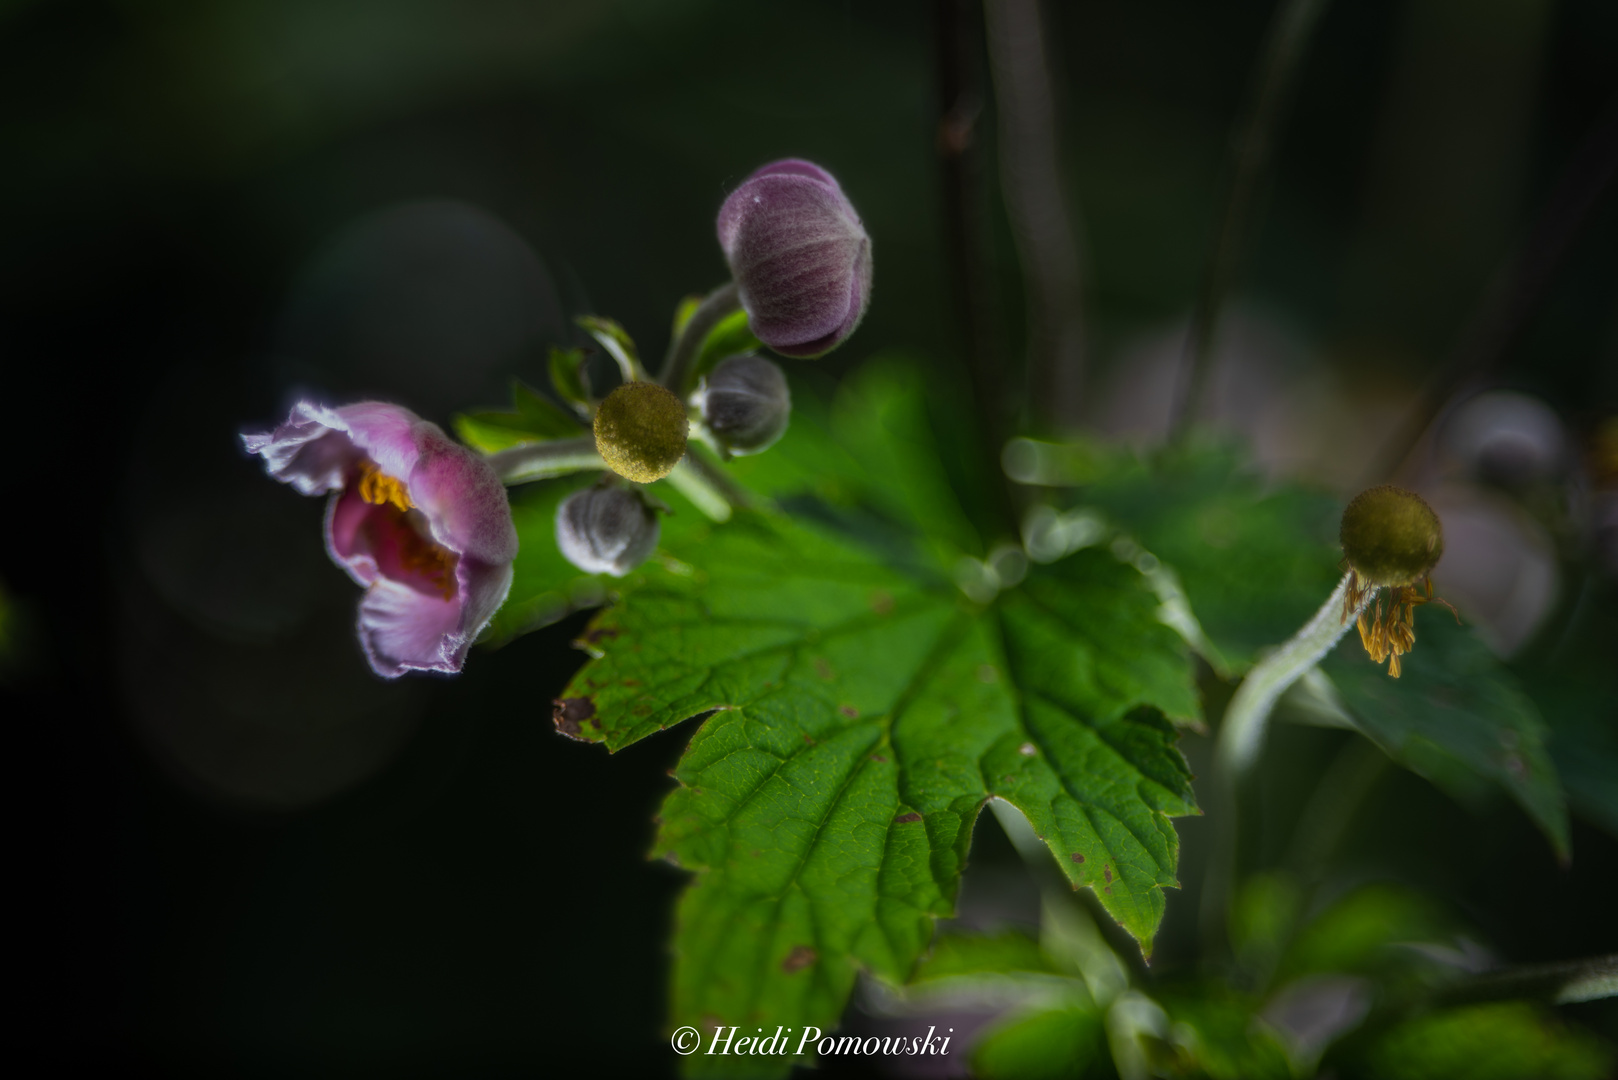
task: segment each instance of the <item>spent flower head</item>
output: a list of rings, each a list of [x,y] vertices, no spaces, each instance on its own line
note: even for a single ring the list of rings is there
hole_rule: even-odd
[[[1429,574],[1443,553],[1442,525],[1437,515],[1418,494],[1390,485],[1379,485],[1358,494],[1345,509],[1340,526],[1340,540],[1352,579],[1344,598],[1344,621],[1352,611],[1361,610],[1356,622],[1364,648],[1375,662],[1389,661],[1389,676],[1400,677],[1400,656],[1412,649],[1415,641],[1414,610],[1429,601],[1451,606],[1434,596]],[[1374,608],[1365,603],[1374,598]],[[1385,598],[1378,592],[1388,590]]]

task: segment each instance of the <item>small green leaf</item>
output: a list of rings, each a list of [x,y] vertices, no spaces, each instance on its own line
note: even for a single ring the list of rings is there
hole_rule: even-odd
[[[1469,628],[1456,625],[1447,613],[1427,607],[1418,617],[1416,648],[1403,659],[1403,677],[1394,680],[1368,658],[1352,634],[1320,665],[1336,686],[1353,724],[1397,761],[1463,800],[1474,798],[1482,785],[1494,785],[1516,801],[1548,838],[1561,859],[1570,856],[1567,809],[1557,770],[1546,748],[1547,729],[1532,701],[1524,694],[1516,680]]]
[[[973,1075],[988,1080],[1079,1080],[1086,1077],[1114,1076],[1103,1019],[1094,1009],[1080,1003],[1063,1007],[1041,1009],[1023,1014],[996,1025],[973,1046],[970,1058]]]
[[[640,363],[635,343],[622,326],[613,320],[596,316],[587,315],[576,318],[575,323],[590,334],[617,363],[624,381],[644,380],[646,375]]]
[[[1549,1011],[1523,1002],[1508,1002],[1448,1010],[1405,1021],[1375,1041],[1351,1074],[1398,1080],[1598,1080],[1610,1076],[1616,1059],[1610,1046],[1592,1035],[1558,1021]]]
[[[937,937],[926,955],[918,964],[910,979],[910,985],[917,986],[936,981],[977,975],[1028,972],[1044,974],[1060,974],[1032,936],[1021,932],[1006,931],[991,935],[948,933]]]
[[[703,294],[690,294],[685,297],[676,305],[675,314],[671,330],[672,336],[677,337],[684,329],[689,322],[691,317],[700,306],[704,298]]]
[[[1289,1055],[1272,1029],[1253,1015],[1257,1004],[1214,983],[1164,993],[1160,1002],[1173,1021],[1173,1049],[1160,1048],[1168,1067],[1158,1075],[1205,1077],[1209,1080],[1290,1080],[1295,1074]]]
[[[549,374],[553,386],[563,400],[580,410],[588,409],[591,398],[585,371],[586,353],[581,349],[568,349],[552,348],[549,357]]]
[[[1377,883],[1359,887],[1338,900],[1302,928],[1286,950],[1275,976],[1276,983],[1311,975],[1348,973],[1385,978],[1416,954],[1394,950],[1396,945],[1424,942],[1449,943],[1461,927],[1436,902],[1419,892],[1393,884]]]
[[[583,430],[580,421],[518,380],[513,380],[512,391],[515,412],[481,411],[454,415],[452,423],[458,437],[468,445],[484,453],[492,453],[526,443],[579,436]]]

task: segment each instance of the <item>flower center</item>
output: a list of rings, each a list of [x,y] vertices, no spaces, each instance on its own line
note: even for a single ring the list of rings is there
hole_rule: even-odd
[[[440,594],[446,601],[454,599],[458,586],[456,574],[459,555],[433,541],[426,518],[414,505],[403,482],[382,472],[372,460],[365,459],[360,462],[356,488],[363,501],[378,506],[370,525],[373,543],[378,549],[384,572],[388,577],[407,580],[422,591]]]
[[[366,459],[359,463],[360,474],[357,485],[359,493],[366,502],[377,505],[389,504],[401,511],[411,510],[413,506],[403,482],[382,472],[376,462]]]

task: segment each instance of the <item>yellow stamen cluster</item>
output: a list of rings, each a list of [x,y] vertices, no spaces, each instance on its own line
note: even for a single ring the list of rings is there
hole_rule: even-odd
[[[1411,651],[1415,644],[1414,613],[1416,607],[1429,603],[1440,603],[1458,617],[1453,607],[1441,598],[1434,598],[1431,578],[1423,578],[1421,588],[1411,585],[1389,587],[1386,610],[1378,586],[1365,582],[1356,571],[1344,598],[1343,621],[1355,610],[1360,610],[1356,625],[1365,651],[1375,663],[1389,662],[1389,677],[1399,678],[1401,673],[1400,656]],[[1362,606],[1369,596],[1375,596],[1374,606]]]
[[[390,504],[401,511],[409,511],[413,506],[403,482],[382,472],[373,461],[367,459],[360,461],[357,488],[360,495],[366,502],[376,505]]]

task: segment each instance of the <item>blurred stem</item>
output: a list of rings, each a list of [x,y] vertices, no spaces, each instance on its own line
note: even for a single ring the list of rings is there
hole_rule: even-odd
[[[1437,995],[1438,1003],[1446,1006],[1499,1000],[1532,999],[1558,1004],[1569,1004],[1618,996],[1618,953],[1558,963],[1512,967],[1479,975],[1441,990]]]
[[[1368,606],[1376,590],[1367,590],[1359,606],[1345,613],[1345,598],[1354,576],[1351,571],[1344,576],[1325,603],[1294,637],[1254,665],[1238,688],[1225,711],[1217,736],[1212,779],[1215,839],[1206,877],[1199,918],[1204,942],[1213,943],[1225,940],[1225,919],[1236,874],[1239,825],[1238,788],[1260,755],[1271,710],[1281,695],[1333,648]]]
[[[1038,0],[984,0],[989,55],[997,103],[1001,182],[1026,288],[1029,319],[1027,384],[1032,414],[1046,427],[1065,427],[1076,422],[1081,399],[1084,362],[1084,327],[1082,297],[1082,260],[1060,173],[1058,127]]]
[[[712,463],[695,446],[691,446],[666,479],[710,519],[721,522],[728,520],[734,508],[758,508],[756,498],[732,479],[723,469]]]
[[[1618,179],[1618,99],[1614,97],[1564,171],[1521,250],[1497,274],[1445,364],[1428,379],[1415,403],[1372,463],[1367,482],[1397,479],[1422,443],[1422,439],[1444,405],[1468,380],[1485,377],[1495,369],[1518,337],[1596,209]]]
[[[1274,138],[1281,124],[1299,64],[1309,45],[1328,0],[1280,0],[1272,21],[1263,56],[1256,71],[1249,110],[1232,135],[1229,180],[1223,214],[1199,295],[1193,310],[1170,419],[1170,439],[1183,439],[1205,394],[1219,313],[1236,275],[1249,218],[1260,183],[1270,159]]]
[[[593,436],[586,436],[520,445],[488,455],[486,459],[504,484],[509,486],[534,480],[565,475],[581,471],[607,469],[597,450]]]
[[[683,400],[689,389],[687,385],[694,364],[708,335],[720,321],[740,308],[739,290],[735,282],[729,282],[707,295],[694,311],[671,343],[659,381]]]
[[[936,141],[944,206],[949,276],[965,348],[969,386],[977,410],[978,434],[988,475],[993,476],[993,511],[998,520],[989,532],[1018,536],[1017,519],[1009,483],[1000,464],[1000,451],[1008,435],[1003,363],[993,335],[994,311],[992,280],[988,272],[979,209],[982,205],[974,137],[982,99],[975,82],[971,0],[935,0],[936,65],[940,113]]]
[[[1317,879],[1342,840],[1356,813],[1387,770],[1389,757],[1368,739],[1356,734],[1351,736],[1320,779],[1299,820],[1287,860],[1305,881]]]

